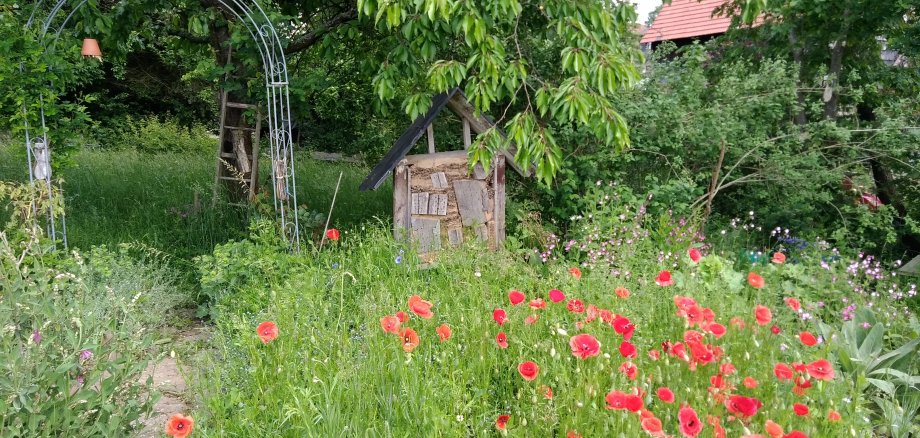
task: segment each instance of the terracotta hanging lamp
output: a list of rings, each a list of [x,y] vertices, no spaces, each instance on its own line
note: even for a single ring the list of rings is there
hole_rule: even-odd
[[[92,57],[102,61],[102,55],[97,39],[85,38],[82,46],[81,55],[85,57]]]

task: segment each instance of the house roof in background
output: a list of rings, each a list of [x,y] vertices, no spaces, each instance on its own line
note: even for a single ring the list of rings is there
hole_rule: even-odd
[[[674,0],[670,5],[664,5],[652,24],[642,37],[641,43],[646,43],[722,34],[727,31],[731,23],[731,17],[713,16],[713,11],[720,6],[727,2],[727,0]]]

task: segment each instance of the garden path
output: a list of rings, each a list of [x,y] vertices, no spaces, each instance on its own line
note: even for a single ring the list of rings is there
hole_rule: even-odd
[[[195,320],[190,327],[178,328],[166,328],[164,335],[173,339],[171,352],[157,362],[151,364],[140,376],[141,382],[152,376],[153,380],[153,386],[161,393],[161,397],[154,406],[152,414],[142,421],[142,427],[137,437],[142,438],[155,438],[162,437],[165,424],[170,416],[176,413],[189,415],[194,406],[193,394],[189,390],[187,379],[192,377],[196,374],[194,353],[202,349],[196,348],[202,343],[207,341],[210,336],[210,331],[201,321]]]

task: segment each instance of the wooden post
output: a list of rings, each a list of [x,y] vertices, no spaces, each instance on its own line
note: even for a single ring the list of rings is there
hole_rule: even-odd
[[[261,132],[261,120],[262,114],[257,108],[256,113],[256,120],[254,138],[252,148],[252,158],[250,180],[249,200],[250,202],[254,200],[255,196],[258,192],[258,174]]]
[[[463,123],[463,139],[464,149],[467,150],[471,147],[471,129],[469,119],[462,117]]]
[[[434,153],[436,152],[435,148],[435,144],[433,127],[433,123],[427,126],[428,153]]]
[[[410,202],[410,191],[411,189],[409,168],[403,159],[393,172],[393,180],[394,199],[393,208],[394,236],[397,240],[410,238],[409,232],[411,225]]]
[[[500,246],[505,237],[505,199],[506,195],[505,186],[505,155],[497,154],[493,163],[494,169],[493,175],[494,203],[494,209],[493,218],[495,227],[494,231],[496,246]]]

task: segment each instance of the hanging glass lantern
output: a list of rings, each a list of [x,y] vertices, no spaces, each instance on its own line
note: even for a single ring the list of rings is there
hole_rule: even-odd
[[[85,38],[83,42],[81,53],[82,56],[87,57],[93,57],[101,61],[102,59],[102,55],[97,39]]]

